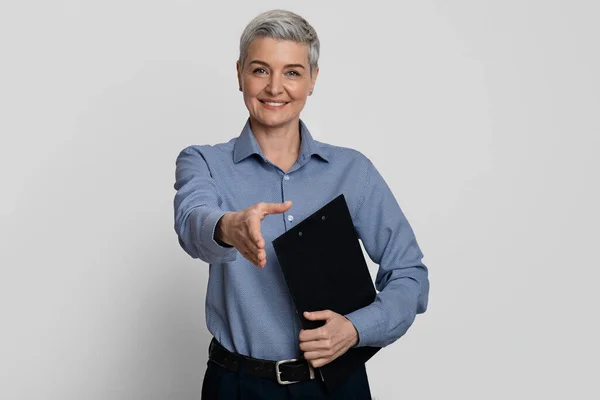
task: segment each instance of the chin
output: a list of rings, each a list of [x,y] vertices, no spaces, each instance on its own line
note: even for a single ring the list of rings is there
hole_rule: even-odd
[[[295,121],[296,117],[292,116],[254,116],[254,119],[261,124],[265,126],[272,127],[277,127],[284,126],[291,123]]]

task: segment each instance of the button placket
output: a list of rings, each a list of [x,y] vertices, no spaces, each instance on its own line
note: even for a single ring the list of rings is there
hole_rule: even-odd
[[[285,183],[290,181],[291,178],[290,178],[289,174],[285,173],[282,176],[281,184],[282,194],[282,202],[284,202],[287,200]],[[286,214],[288,215],[284,215],[284,219],[286,227],[286,231],[288,230],[290,226],[294,219],[294,216],[291,214]]]

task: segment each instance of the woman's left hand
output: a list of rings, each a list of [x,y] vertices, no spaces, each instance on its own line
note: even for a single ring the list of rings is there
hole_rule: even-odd
[[[304,358],[310,363],[312,367],[317,368],[327,364],[339,357],[358,342],[358,334],[352,322],[342,315],[329,310],[324,311],[308,312],[304,312],[304,317],[311,321],[321,320],[325,321],[325,325],[315,329],[309,330],[301,330],[299,337],[300,343],[300,348],[304,353]]]

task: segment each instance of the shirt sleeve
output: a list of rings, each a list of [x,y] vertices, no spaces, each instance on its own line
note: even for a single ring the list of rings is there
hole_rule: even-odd
[[[390,344],[406,333],[418,313],[426,312],[429,290],[428,269],[421,261],[423,255],[418,245],[413,231],[386,182],[368,158],[367,175],[363,199],[357,207],[354,224],[358,235],[371,259],[379,265],[375,283],[378,293],[374,302],[367,306],[345,316],[354,324],[359,336],[359,341],[356,346],[370,346],[383,347]]]
[[[179,239],[180,246],[192,257],[200,259],[210,264],[234,261],[237,255],[237,250],[232,247],[220,245],[214,238],[215,229],[219,220],[228,211],[221,208],[223,202],[214,179],[211,175],[207,162],[201,151],[199,146],[192,146],[181,151],[176,161],[176,180],[174,186],[176,193],[174,200],[174,212],[175,222],[174,227]]]

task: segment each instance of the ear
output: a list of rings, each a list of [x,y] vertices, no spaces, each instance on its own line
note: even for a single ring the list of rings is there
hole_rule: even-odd
[[[318,66],[313,72],[312,76],[311,77],[311,86],[310,93],[313,94],[311,93],[315,90],[314,89],[319,71],[319,70]]]
[[[242,91],[242,87],[241,70],[241,66],[238,59],[238,61],[236,61],[236,66],[238,82],[238,86],[240,91]]]

